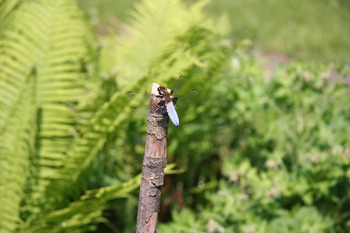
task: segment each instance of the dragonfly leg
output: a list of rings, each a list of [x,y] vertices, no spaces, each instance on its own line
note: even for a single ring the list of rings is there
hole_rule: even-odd
[[[178,99],[177,97],[173,98],[172,97],[172,101],[175,106]]]

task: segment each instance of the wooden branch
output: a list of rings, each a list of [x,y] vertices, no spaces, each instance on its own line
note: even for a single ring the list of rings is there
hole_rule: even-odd
[[[169,122],[169,118],[167,114],[162,114],[159,110],[158,101],[155,95],[159,95],[157,89],[160,86],[154,82],[152,88],[152,93],[150,101],[150,107],[147,119],[147,133],[144,157],[142,167],[142,177],[140,189],[139,203],[138,210],[136,230],[137,233],[152,233],[156,232],[160,202],[161,188],[164,181],[164,168],[166,167],[167,131]]]

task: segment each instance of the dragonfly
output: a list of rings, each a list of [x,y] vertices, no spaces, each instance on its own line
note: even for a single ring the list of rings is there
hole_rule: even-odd
[[[179,127],[180,123],[178,115],[176,109],[182,108],[188,105],[197,94],[198,96],[198,91],[195,89],[193,89],[180,95],[179,94],[181,91],[184,83],[184,79],[181,75],[172,89],[165,88],[164,86],[159,86],[157,90],[159,92],[156,96],[159,100],[159,105],[160,109],[159,113],[168,114],[170,119],[176,127]],[[148,109],[148,106],[140,106],[132,109],[133,112],[143,112]],[[145,97],[148,102],[150,95],[145,95],[129,91],[127,96],[133,96],[137,95],[139,96],[141,95]]]

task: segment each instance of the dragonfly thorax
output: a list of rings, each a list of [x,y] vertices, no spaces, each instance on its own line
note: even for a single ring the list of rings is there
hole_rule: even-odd
[[[172,91],[172,90],[164,88],[166,87],[161,86],[159,87],[158,88],[159,96],[157,96],[163,98],[166,103],[172,102],[172,97],[171,99]]]

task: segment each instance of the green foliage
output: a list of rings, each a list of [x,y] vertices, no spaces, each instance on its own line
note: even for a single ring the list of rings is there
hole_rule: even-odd
[[[7,2],[3,3],[1,15],[5,18],[9,15],[2,28],[0,44],[0,65],[1,75],[0,86],[1,98],[0,102],[1,114],[0,120],[1,134],[1,193],[5,194],[0,202],[3,209],[1,219],[8,219],[1,228],[3,232],[13,232],[22,214],[26,216],[29,209],[34,215],[38,213],[37,208],[48,209],[59,197],[55,191],[46,188],[57,178],[57,168],[61,167],[64,161],[65,153],[73,138],[74,129],[72,125],[77,123],[77,116],[70,105],[74,106],[78,99],[83,96],[84,73],[81,69],[81,61],[86,54],[85,37],[88,31],[77,9],[68,1],[58,1],[54,3],[49,3],[45,1],[37,1],[19,2],[15,7]],[[25,197],[32,196],[31,200]],[[42,196],[46,192],[46,196]]]
[[[101,0],[97,1],[93,0],[77,0],[78,3],[84,11],[88,12],[89,16],[89,21],[94,25],[96,24],[104,28],[106,24],[111,23],[111,26],[116,23],[114,18],[116,17],[120,20],[130,19],[130,11],[136,2],[140,2],[140,0],[117,1],[105,0]],[[113,22],[108,22],[109,19]]]
[[[139,174],[141,166],[135,168],[134,163],[140,164],[141,156],[133,148],[138,139],[129,134],[129,128],[135,121],[130,120],[130,101],[124,96],[127,90],[139,91],[155,81],[160,83],[183,74],[191,79],[190,70],[217,78],[228,58],[227,45],[218,45],[218,36],[210,29],[201,25],[204,18],[201,12],[204,1],[186,9],[179,1],[143,1],[135,7],[133,25],[128,28],[132,36],[107,36],[101,39],[101,46],[97,46],[96,40],[80,11],[72,1],[61,0],[56,2],[34,1],[2,2],[0,18],[7,19],[2,22],[0,46],[0,105],[1,109],[0,122],[1,132],[0,136],[1,208],[1,232],[78,232],[96,230],[103,223],[115,230],[134,225],[136,205],[133,201],[136,196],[132,191],[139,186]],[[104,211],[113,209],[120,222],[109,224]],[[171,175],[182,171],[170,165],[167,170]],[[123,208],[131,209],[128,214]],[[113,204],[116,199],[121,200]]]
[[[348,120],[350,112],[348,103],[347,88],[344,84],[345,70],[339,70],[333,66],[309,66],[299,63],[277,68],[271,79],[261,78],[263,74],[260,68],[245,56],[239,56],[239,72],[235,69],[228,72],[214,87],[209,98],[219,97],[215,105],[216,110],[212,110],[213,103],[203,102],[206,116],[216,128],[210,129],[209,140],[201,140],[202,145],[208,144],[205,151],[201,151],[202,159],[198,159],[199,167],[191,165],[191,170],[200,170],[196,188],[192,199],[198,196],[198,192],[205,195],[207,204],[203,201],[194,203],[198,210],[198,214],[188,209],[173,213],[173,222],[160,226],[160,232],[337,232],[347,232],[350,217],[347,210],[350,202],[349,188],[350,154],[348,137],[350,128]],[[210,191],[215,180],[214,172],[221,173],[225,179],[220,179],[216,193]],[[219,151],[219,162],[207,159],[204,157]],[[193,175],[185,173],[183,179]],[[206,164],[202,170],[203,164],[200,160],[205,160]],[[198,156],[194,149],[192,156]],[[197,120],[202,124],[202,119]],[[218,112],[224,113],[218,116]]]
[[[162,194],[163,200],[161,220],[165,220],[172,207],[188,206],[180,212],[172,211],[172,222],[160,226],[160,231],[167,232],[207,231],[213,232],[345,232],[349,224],[349,139],[349,113],[348,100],[342,79],[349,71],[330,65],[309,66],[299,63],[277,69],[272,77],[265,78],[260,65],[241,50],[245,42],[232,46],[231,41],[222,37],[222,30],[207,25],[216,25],[203,14],[202,9],[209,1],[200,1],[186,8],[179,0],[150,0],[138,1],[130,18],[130,25],[123,26],[124,34],[95,35],[75,3],[69,0],[49,1],[0,1],[0,232],[85,232],[89,231],[114,232],[134,232],[138,194],[134,191],[139,186],[146,122],[134,118],[129,111],[134,103],[125,97],[126,91],[148,92],[153,81],[170,87],[180,74],[186,78],[185,91],[196,87],[200,94],[187,109],[179,110],[181,129],[169,128],[168,157],[173,162],[167,166],[167,177]]]
[[[349,1],[341,0],[321,0],[316,2],[312,0],[288,0],[284,1],[274,0],[265,1],[253,0],[246,1],[232,0],[215,0],[206,6],[205,11],[208,15],[212,16],[217,19],[216,26],[217,30],[224,29],[227,34],[236,39],[247,39],[252,40],[257,52],[266,51],[271,55],[277,57],[281,54],[286,55],[292,58],[317,61],[340,62],[344,64],[349,64],[350,58],[349,54],[350,44],[348,39],[350,36],[350,17],[349,11],[350,5]],[[116,28],[123,30],[120,20],[127,23],[130,19],[128,13],[132,8],[134,3],[141,0],[116,1],[112,0],[102,0],[98,1],[90,0],[79,0],[83,8],[91,17],[90,21],[97,27],[100,32],[104,32]],[[188,0],[183,2],[189,5],[199,0]]]
[[[348,39],[350,36],[350,30],[343,30],[350,27],[350,19],[349,15],[350,5],[349,1],[339,0],[330,1],[324,0],[318,1],[306,0],[289,0],[283,1],[273,0],[265,1],[253,0],[245,1],[233,0],[229,1],[223,0],[211,1],[206,10],[210,14],[221,18],[224,13],[229,18],[231,34],[234,38],[243,39],[248,38],[252,40],[256,49],[267,51],[274,53],[278,52],[295,58],[307,60],[310,59],[316,61],[340,62],[344,64],[349,64],[350,60],[349,52],[350,44]]]
[[[5,26],[8,20],[9,21],[11,18],[12,13],[14,8],[18,5],[19,1],[19,0],[10,1],[2,0],[0,2],[0,13],[1,11],[0,20],[0,28]],[[0,32],[3,33],[3,31]]]

